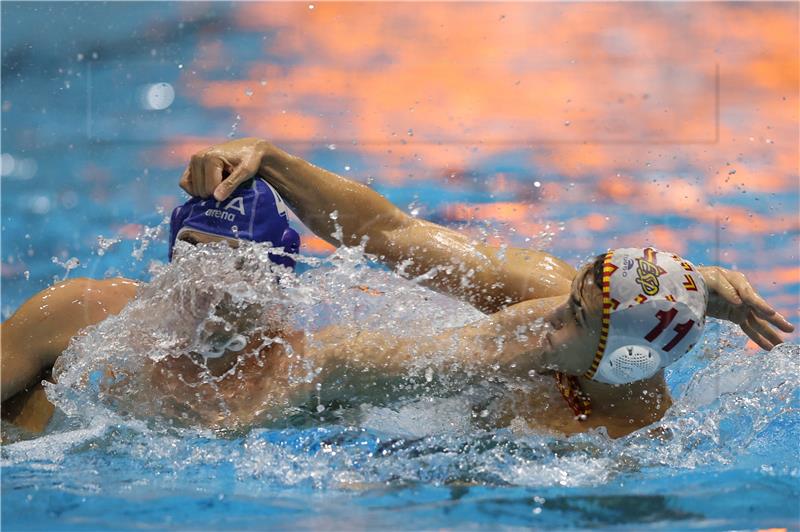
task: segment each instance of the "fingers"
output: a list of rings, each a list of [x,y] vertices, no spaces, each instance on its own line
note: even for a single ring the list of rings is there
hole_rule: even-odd
[[[750,307],[757,316],[762,318],[782,331],[789,333],[794,331],[794,327],[780,314],[759,295],[755,291],[745,276],[738,272],[729,272],[725,277],[736,291],[740,297],[743,303]]]
[[[193,187],[191,179],[191,172],[188,166],[184,171],[181,177],[179,182],[179,186],[186,192],[190,195],[194,196]]]
[[[748,337],[754,341],[758,346],[767,351],[771,350],[775,346],[766,339],[747,321],[741,324],[742,329]]]
[[[794,332],[795,328],[787,319],[776,311],[773,315],[766,318],[767,321],[775,326],[782,331],[788,333]]]
[[[753,330],[759,334],[769,342],[771,343],[771,348],[783,342],[783,340],[779,334],[771,327],[769,323],[753,314],[751,314],[748,318],[746,322]]]
[[[743,301],[750,306],[762,317],[768,317],[776,312],[761,296],[757,294],[747,279],[743,274],[736,272],[729,272],[727,277],[729,282],[736,290]]]
[[[190,162],[189,167],[180,180],[180,186],[189,193],[196,197],[207,198],[213,194],[220,201],[228,198],[233,190],[245,181],[251,178],[258,172],[265,150],[268,145],[265,141],[251,138],[233,140],[232,141],[205,149],[192,156]],[[224,176],[227,171],[231,171],[229,177]]]
[[[192,155],[190,162],[190,168],[191,176],[190,178],[193,184],[193,196],[202,197],[208,197],[204,193],[205,189],[204,182],[204,162],[203,153]]]
[[[191,195],[197,197],[206,198],[212,195],[215,190],[223,180],[224,161],[219,157],[213,155],[206,151],[193,155],[191,158],[189,166],[184,172],[179,182],[180,186]]]
[[[727,275],[719,275],[717,282],[717,294],[721,296],[726,302],[735,307],[742,304],[742,300],[737,290],[731,283]]]
[[[752,305],[754,313],[767,322],[776,327],[783,332],[790,333],[794,331],[794,326],[783,316],[765,302],[764,303],[769,310],[769,312],[767,312],[762,308]]]
[[[225,199],[242,183],[253,177],[257,173],[258,167],[253,168],[252,166],[246,163],[242,163],[234,169],[230,175],[219,183],[213,191],[213,195],[217,201],[221,201]]]
[[[223,180],[223,170],[224,162],[219,158],[208,155],[205,157],[204,168],[205,171],[204,176],[204,187],[202,192],[202,196],[205,197],[212,195],[215,190]]]

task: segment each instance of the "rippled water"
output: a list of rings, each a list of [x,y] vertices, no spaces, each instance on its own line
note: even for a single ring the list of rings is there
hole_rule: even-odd
[[[508,528],[521,527],[800,528],[800,397],[797,334],[769,354],[751,349],[739,331],[712,320],[703,345],[666,372],[676,403],[657,425],[615,441],[598,431],[564,439],[512,425],[495,428],[482,417],[482,399],[503,394],[503,383],[472,383],[466,391],[450,382],[419,367],[409,392],[393,401],[309,402],[280,422],[227,433],[170,421],[140,378],[126,383],[127,402],[104,393],[104,369],[135,375],[148,360],[215,341],[195,325],[211,317],[213,304],[231,297],[284,309],[289,294],[293,324],[313,331],[342,322],[422,335],[479,318],[474,310],[391,275],[351,250],[337,253],[303,230],[305,263],[297,277],[248,276],[224,262],[211,267],[166,266],[162,219],[183,198],[174,185],[190,153],[231,136],[260,135],[320,165],[369,184],[413,215],[443,223],[489,243],[546,249],[576,265],[608,247],[649,244],[681,253],[698,263],[717,263],[745,271],[761,292],[796,325],[800,309],[798,263],[797,5],[772,3],[650,4],[349,4],[39,3],[2,3],[2,314],[5,319],[29,296],[63,277],[122,275],[155,283],[123,315],[90,330],[73,344],[60,366],[62,380],[47,391],[60,408],[44,435],[36,438],[2,422],[2,528]],[[213,272],[236,281],[234,296],[207,279]],[[193,292],[185,280],[198,280],[206,289]],[[178,311],[190,296],[201,304]],[[130,397],[153,409],[137,412]]]
[[[514,424],[494,429],[479,423],[474,413],[477,389],[445,384],[434,391],[410,377],[407,392],[397,399],[295,411],[271,428],[254,428],[227,434],[173,423],[168,414],[159,411],[152,381],[134,379],[110,394],[97,369],[144,374],[143,364],[204,342],[201,331],[227,294],[268,307],[290,303],[292,320],[312,332],[327,324],[357,323],[423,335],[476,319],[477,311],[370,266],[357,250],[343,250],[296,277],[284,272],[278,287],[268,268],[235,268],[237,257],[265,267],[267,251],[251,245],[234,251],[223,245],[186,250],[176,263],[156,266],[151,284],[120,314],[88,330],[71,345],[57,366],[58,383],[47,390],[60,411],[44,436],[32,440],[5,427],[7,442],[2,449],[4,519],[47,508],[25,525],[94,526],[139,526],[290,527],[411,527],[478,525],[593,526],[635,524],[726,527],[795,523],[800,471],[796,434],[800,420],[800,346],[783,344],[767,355],[744,352],[742,338],[725,324],[712,323],[705,344],[667,372],[676,402],[661,422],[627,437],[612,441],[601,430],[569,438],[554,437]]]

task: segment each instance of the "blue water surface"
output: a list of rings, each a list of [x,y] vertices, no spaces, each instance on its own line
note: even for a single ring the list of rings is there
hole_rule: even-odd
[[[445,399],[393,404],[367,413],[372,422],[321,421],[309,426],[278,429],[255,428],[244,434],[220,436],[201,431],[158,431],[116,418],[69,417],[60,411],[44,435],[36,437],[4,423],[2,455],[2,526],[4,530],[151,529],[367,529],[662,528],[749,529],[800,526],[800,351],[796,337],[769,353],[749,353],[740,332],[714,321],[703,345],[668,371],[668,381],[677,401],[653,435],[647,429],[613,441],[601,431],[565,438],[506,428],[489,430],[466,423],[454,429],[444,414],[469,418]],[[186,197],[175,187],[182,165],[165,163],[156,154],[176,136],[225,138],[247,134],[232,129],[237,116],[225,108],[205,108],[181,92],[181,76],[204,39],[219,38],[234,59],[203,73],[208,79],[239,80],[252,62],[269,56],[270,33],[239,31],[234,24],[235,5],[211,3],[196,11],[175,3],[2,3],[2,152],[15,158],[17,170],[2,179],[2,313],[5,320],[32,294],[67,276],[149,278],[151,263],[166,259],[164,220],[172,206]],[[490,157],[457,185],[444,185],[434,176],[400,184],[376,179],[372,186],[403,207],[416,202],[428,218],[447,224],[446,204],[510,201],[513,193],[490,195],[488,180],[498,171],[523,182],[530,175],[513,153],[506,157]],[[556,236],[512,234],[512,244],[542,246],[576,265],[594,254],[559,240],[559,232],[572,219],[596,212],[624,218],[628,207],[587,193],[584,201],[547,205],[541,223],[550,223]],[[324,139],[316,139],[306,155],[321,166],[335,168],[360,163],[361,174],[381,176],[380,162],[359,155],[358,145],[331,150]],[[176,86],[176,101],[164,111],[145,110],[140,104],[141,87],[162,81]],[[690,239],[685,253],[699,263],[720,258],[713,230]],[[630,232],[652,223],[682,229],[694,220],[668,213],[637,220]],[[759,245],[761,250],[784,250],[797,243],[797,233],[776,233]],[[489,236],[509,230],[504,224],[478,219],[466,225]],[[587,233],[601,250],[614,245],[616,228]],[[798,203],[795,191],[775,197],[773,206],[790,214]],[[775,254],[775,266],[796,267],[797,252]],[[764,203],[751,194],[734,200],[758,211]],[[793,297],[800,287],[789,284],[765,295]],[[747,241],[740,241],[741,266],[748,266]],[[592,175],[580,185],[591,191]],[[288,68],[297,58],[283,58]]]

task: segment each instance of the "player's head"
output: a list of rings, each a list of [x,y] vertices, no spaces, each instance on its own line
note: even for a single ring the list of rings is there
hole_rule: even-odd
[[[240,241],[270,242],[275,252],[269,252],[269,258],[273,263],[294,269],[295,261],[288,254],[295,254],[299,251],[300,239],[298,233],[289,226],[286,207],[283,201],[274,189],[262,179],[256,178],[241,184],[226,200],[219,202],[213,199],[192,198],[174,210],[171,217],[170,228],[169,259],[173,259],[176,242],[180,240],[195,244],[225,241],[236,247]],[[220,358],[229,353],[233,356],[245,348],[249,340],[245,334],[252,324],[264,322],[276,327],[274,316],[264,316],[265,310],[260,303],[247,305],[233,304],[226,297],[214,307],[213,319],[206,319],[193,351],[206,359]]]
[[[611,384],[625,384],[650,377],[688,352],[701,337],[704,326],[708,295],[703,277],[690,262],[674,254],[647,248],[621,248],[602,255],[580,269],[573,282],[568,301],[550,314],[549,320],[554,330],[546,335],[553,357],[575,361],[570,369],[594,380]]]
[[[255,178],[240,185],[226,200],[219,202],[213,199],[192,198],[174,210],[171,217],[170,228],[169,259],[172,260],[176,241],[180,240],[189,242],[193,244],[215,242],[223,240],[235,245],[242,240],[257,242],[270,242],[274,248],[280,248],[287,253],[298,253],[300,242],[299,234],[289,226],[285,204],[276,191],[267,183],[261,179]],[[270,253],[270,258],[274,263],[294,268],[295,262],[291,257],[276,253]]]

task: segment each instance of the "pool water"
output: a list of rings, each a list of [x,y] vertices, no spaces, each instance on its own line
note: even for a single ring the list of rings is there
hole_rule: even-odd
[[[410,213],[456,228],[491,244],[541,248],[578,265],[610,247],[650,245],[746,272],[756,288],[796,325],[800,322],[798,146],[798,4],[422,4],[3,3],[2,8],[2,319],[33,294],[62,278],[124,276],[151,281],[171,273],[166,264],[165,217],[185,197],[175,184],[191,152],[229,138],[258,135],[337,173],[367,183]],[[760,352],[730,325],[711,320],[703,344],[666,371],[675,404],[656,425],[614,441],[599,430],[567,439],[514,425],[496,428],[480,423],[479,397],[503,392],[478,383],[463,392],[417,393],[387,404],[356,404],[310,412],[289,423],[225,435],[138,418],[100,400],[97,388],[77,378],[98,361],[136,365],[124,335],[127,324],[110,320],[71,347],[64,379],[47,391],[60,408],[43,436],[35,436],[2,422],[2,525],[4,529],[263,528],[682,528],[743,529],[800,527],[800,349],[797,332],[770,353]],[[304,262],[294,286],[309,327],[349,318],[394,333],[427,334],[477,318],[474,310],[388,274],[352,249],[336,252],[304,230]],[[367,284],[382,296],[346,289]],[[213,280],[214,262],[197,277]]]

